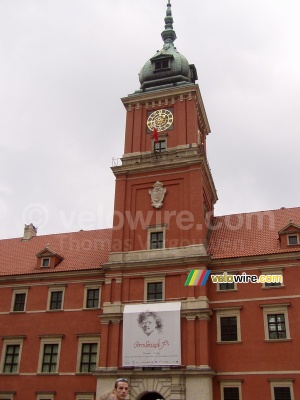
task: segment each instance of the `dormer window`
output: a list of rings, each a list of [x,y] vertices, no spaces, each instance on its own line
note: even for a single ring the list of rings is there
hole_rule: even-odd
[[[288,235],[288,245],[295,245],[299,244],[298,237],[298,235]]]
[[[50,258],[42,258],[42,261],[41,266],[44,267],[49,267],[50,265]]]
[[[37,260],[36,268],[39,269],[52,269],[56,267],[63,259],[64,258],[55,252],[55,251],[51,250],[49,244],[47,244],[47,245],[43,250],[36,254]]]
[[[155,71],[164,70],[170,68],[170,59],[165,59],[161,60],[155,61]]]
[[[295,224],[291,219],[288,225],[287,225],[277,233],[279,234],[280,245],[282,249],[289,249],[289,251],[293,251],[293,249],[291,250],[292,245],[293,246],[300,246],[300,226]]]

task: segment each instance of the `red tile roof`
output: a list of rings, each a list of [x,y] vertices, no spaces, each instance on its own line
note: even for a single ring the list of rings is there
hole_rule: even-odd
[[[280,247],[280,244],[278,232],[292,221],[295,225],[300,225],[300,207],[295,208],[284,208],[275,210],[237,214],[215,217],[212,231],[209,239],[208,252],[215,259],[221,259],[237,257],[242,257],[262,255],[285,253],[300,251],[300,246],[292,246],[284,249]]]
[[[103,263],[107,262],[111,246],[112,236],[112,229],[100,229],[102,230],[82,231],[71,233],[46,235],[33,237],[28,241],[24,241],[20,238],[0,240],[0,276],[27,274],[33,274],[49,272],[87,270],[100,268]],[[37,254],[44,249],[48,244],[50,250],[56,253],[64,259],[53,269],[37,269]]]

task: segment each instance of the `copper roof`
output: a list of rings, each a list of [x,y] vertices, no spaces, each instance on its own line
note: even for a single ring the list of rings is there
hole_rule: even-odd
[[[55,272],[99,269],[103,263],[107,261],[111,246],[112,234],[112,229],[100,229],[102,230],[82,231],[70,233],[36,236],[27,241],[23,240],[19,238],[0,240],[0,276],[27,274],[45,273],[46,269],[37,269],[37,259],[36,255],[48,245],[51,250],[64,259],[53,269],[47,269],[48,273]]]
[[[299,226],[300,224],[300,207],[295,208],[285,208],[274,210],[246,213],[227,215],[214,218],[211,234],[209,239],[208,252],[215,259],[220,259],[275,254],[286,253],[300,251],[300,246],[291,246],[287,248],[281,248],[278,232],[288,225],[291,222]]]

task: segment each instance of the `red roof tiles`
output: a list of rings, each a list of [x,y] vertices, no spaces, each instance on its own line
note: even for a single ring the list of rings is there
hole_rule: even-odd
[[[87,270],[100,268],[102,264],[108,260],[108,255],[110,251],[112,238],[112,229],[101,229],[103,230],[82,231],[71,233],[47,235],[34,237],[27,241],[22,240],[22,238],[0,240],[0,276],[27,274],[32,274],[49,272]],[[36,269],[37,263],[37,259],[36,255],[45,248],[49,244],[50,249],[64,259],[59,263],[55,269]]]
[[[208,253],[215,259],[231,258],[284,253],[300,251],[300,246],[291,246],[287,248],[281,248],[279,238],[278,232],[292,221],[296,225],[300,225],[300,207],[296,208],[286,208],[275,210],[247,213],[229,215],[225,216],[215,217],[213,227],[209,240]]]

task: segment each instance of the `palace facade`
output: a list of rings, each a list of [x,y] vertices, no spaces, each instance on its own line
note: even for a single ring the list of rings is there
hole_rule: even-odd
[[[146,62],[139,75],[140,89],[122,99],[126,112],[125,145],[120,165],[112,167],[116,181],[113,228],[40,236],[33,224],[26,225],[22,237],[0,241],[0,400],[98,400],[102,392],[111,388],[117,377],[124,377],[130,382],[130,400],[296,400],[300,398],[299,344],[300,338],[300,292],[298,287],[300,263],[300,207],[214,217],[217,194],[206,153],[206,141],[210,128],[197,79],[197,69],[173,46],[176,39],[169,1],[162,34],[163,48]]]

